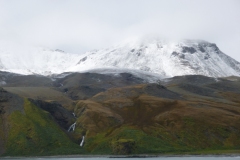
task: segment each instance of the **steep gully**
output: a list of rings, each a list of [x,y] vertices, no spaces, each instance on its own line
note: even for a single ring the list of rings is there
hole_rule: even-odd
[[[38,107],[44,110],[49,112],[54,118],[58,124],[64,128],[69,132],[74,132],[76,125],[76,120],[69,128],[68,125],[69,125],[68,123],[74,116],[75,120],[77,118],[75,114],[76,113],[72,113],[72,114],[67,111],[66,110],[61,104],[55,102],[49,103],[51,102],[46,102],[41,100],[37,100],[31,99],[29,98],[30,101]],[[84,137],[83,135],[80,145],[82,147],[84,143]]]
[[[74,132],[76,124],[76,122],[75,122],[68,128],[68,132]],[[83,136],[82,135],[82,139],[80,143],[80,146],[83,147],[85,137]],[[75,113],[73,113],[73,115],[76,119]]]

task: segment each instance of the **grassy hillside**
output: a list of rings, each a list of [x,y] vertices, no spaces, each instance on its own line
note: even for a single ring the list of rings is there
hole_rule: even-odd
[[[92,137],[90,133],[86,143],[85,148],[90,152],[96,154],[106,153],[109,154],[126,154],[133,153],[131,154],[155,153],[153,154],[168,153],[195,152],[202,150],[205,152],[211,150],[235,150],[240,149],[240,117],[228,112],[222,113],[221,108],[218,112],[218,109],[210,111],[213,113],[208,113],[202,109],[190,107],[186,107],[181,104],[181,102],[166,102],[161,104],[161,99],[158,105],[164,108],[169,108],[165,110],[151,106],[151,103],[139,103],[135,106],[124,108],[122,112],[118,112],[124,120],[122,124],[110,127]],[[131,143],[135,144],[129,147],[127,143]],[[92,128],[88,128],[90,132]],[[219,116],[220,114],[224,116]]]
[[[192,88],[183,91],[181,87],[173,86],[168,88],[182,95],[182,98],[177,100],[167,98],[163,98],[148,95],[144,91],[146,85],[131,86],[133,87],[111,89],[105,92],[96,95],[89,101],[80,101],[77,105],[77,109],[75,113],[79,116],[78,121],[80,125],[76,126],[86,131],[87,135],[85,148],[92,154],[146,154],[150,153],[154,154],[167,153],[181,153],[185,152],[192,153],[208,153],[220,150],[236,150],[240,149],[240,104],[238,100],[239,93],[216,93],[217,96],[209,97],[198,94],[198,90],[194,90],[195,94],[191,94]],[[176,96],[166,89],[160,87],[159,90],[163,90],[165,97]],[[117,123],[113,123],[112,117],[113,113]],[[94,109],[94,106],[98,107],[98,109]],[[106,115],[106,110],[109,113]]]
[[[18,111],[13,112],[8,118],[10,126],[6,147],[6,151],[4,155],[12,155],[10,156],[18,155],[16,156],[23,155],[27,156],[36,155],[47,155],[70,154],[81,154],[85,153],[83,148],[81,148],[76,144],[72,142],[66,134],[59,127],[53,120],[50,114],[40,109],[31,103],[26,98],[24,101],[24,114]]]
[[[191,76],[175,77],[159,83],[164,84],[139,84],[140,81],[129,83],[132,85],[125,85],[128,81],[112,87],[103,81],[98,81],[101,76],[88,74],[84,76],[76,75],[57,80],[64,85],[57,88],[39,87],[4,87],[10,92],[25,98],[23,103],[19,97],[14,102],[14,96],[3,91],[0,95],[2,101],[0,107],[1,114],[0,127],[4,128],[0,133],[0,142],[5,142],[0,148],[0,153],[5,151],[4,155],[9,155],[14,156],[25,155],[29,156],[34,155],[80,154],[181,154],[185,153],[196,154],[240,153],[240,81],[235,77],[231,78],[218,79],[201,76]],[[68,133],[67,128],[76,121],[76,129],[72,132]],[[84,146],[80,148],[79,144],[82,140],[82,136],[85,136]],[[81,94],[86,98],[79,98]],[[99,90],[96,88],[104,88],[104,90]],[[61,90],[68,93],[61,93]],[[82,86],[91,86],[90,88]],[[74,112],[75,116],[71,113]]]
[[[65,95],[65,94],[58,91],[52,88],[48,87],[4,87],[5,90],[12,93],[16,94],[22,97],[30,98],[35,99],[47,101],[55,101],[62,104],[65,108],[69,108],[70,110],[74,109],[72,107],[72,100]]]

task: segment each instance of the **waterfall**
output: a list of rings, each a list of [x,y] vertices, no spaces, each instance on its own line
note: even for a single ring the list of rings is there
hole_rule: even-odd
[[[83,145],[84,141],[84,137],[83,135],[82,140],[80,144],[81,148]]]
[[[69,127],[68,132],[73,131],[75,130],[76,122],[74,123]]]
[[[73,132],[75,130],[76,122],[75,122],[68,128],[68,132],[72,131]],[[74,112],[72,113],[75,118],[76,118],[76,116]]]
[[[76,118],[76,117],[75,113],[72,113],[75,118]]]
[[[75,130],[76,122],[75,122],[69,127],[68,132],[72,132],[71,131],[73,132]],[[80,144],[81,147],[83,147],[84,142],[84,138],[86,137],[82,136],[82,140]],[[72,113],[75,118],[76,118],[76,117],[75,113]]]

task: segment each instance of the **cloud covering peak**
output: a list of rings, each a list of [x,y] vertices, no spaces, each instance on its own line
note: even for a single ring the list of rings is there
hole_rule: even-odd
[[[35,0],[24,0],[20,1],[14,0],[2,0],[0,3],[0,40],[6,40],[24,43],[39,46],[51,48],[59,48],[66,51],[81,54],[88,50],[103,48],[128,40],[148,35],[156,35],[160,37],[165,37],[173,39],[180,39],[184,38],[195,39],[202,39],[216,43],[224,52],[240,61],[240,50],[239,46],[240,42],[240,9],[239,11],[240,3],[238,0],[198,0],[194,1],[188,0],[178,0],[180,1],[170,0],[166,1],[160,0],[150,0],[146,1],[136,0],[104,0],[100,1],[96,0],[82,0],[78,1],[72,0],[67,1],[61,0],[51,0],[53,1],[43,0],[39,1]]]

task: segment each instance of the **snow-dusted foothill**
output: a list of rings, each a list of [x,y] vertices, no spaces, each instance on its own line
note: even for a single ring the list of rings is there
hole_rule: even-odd
[[[11,43],[5,43],[1,42],[0,45],[0,70],[10,72],[27,75],[34,74],[44,75],[59,74],[65,71],[67,68],[73,64],[76,64],[78,60],[81,56],[76,54],[65,53],[65,52],[59,50],[55,50],[45,49],[41,47],[33,47]]]

